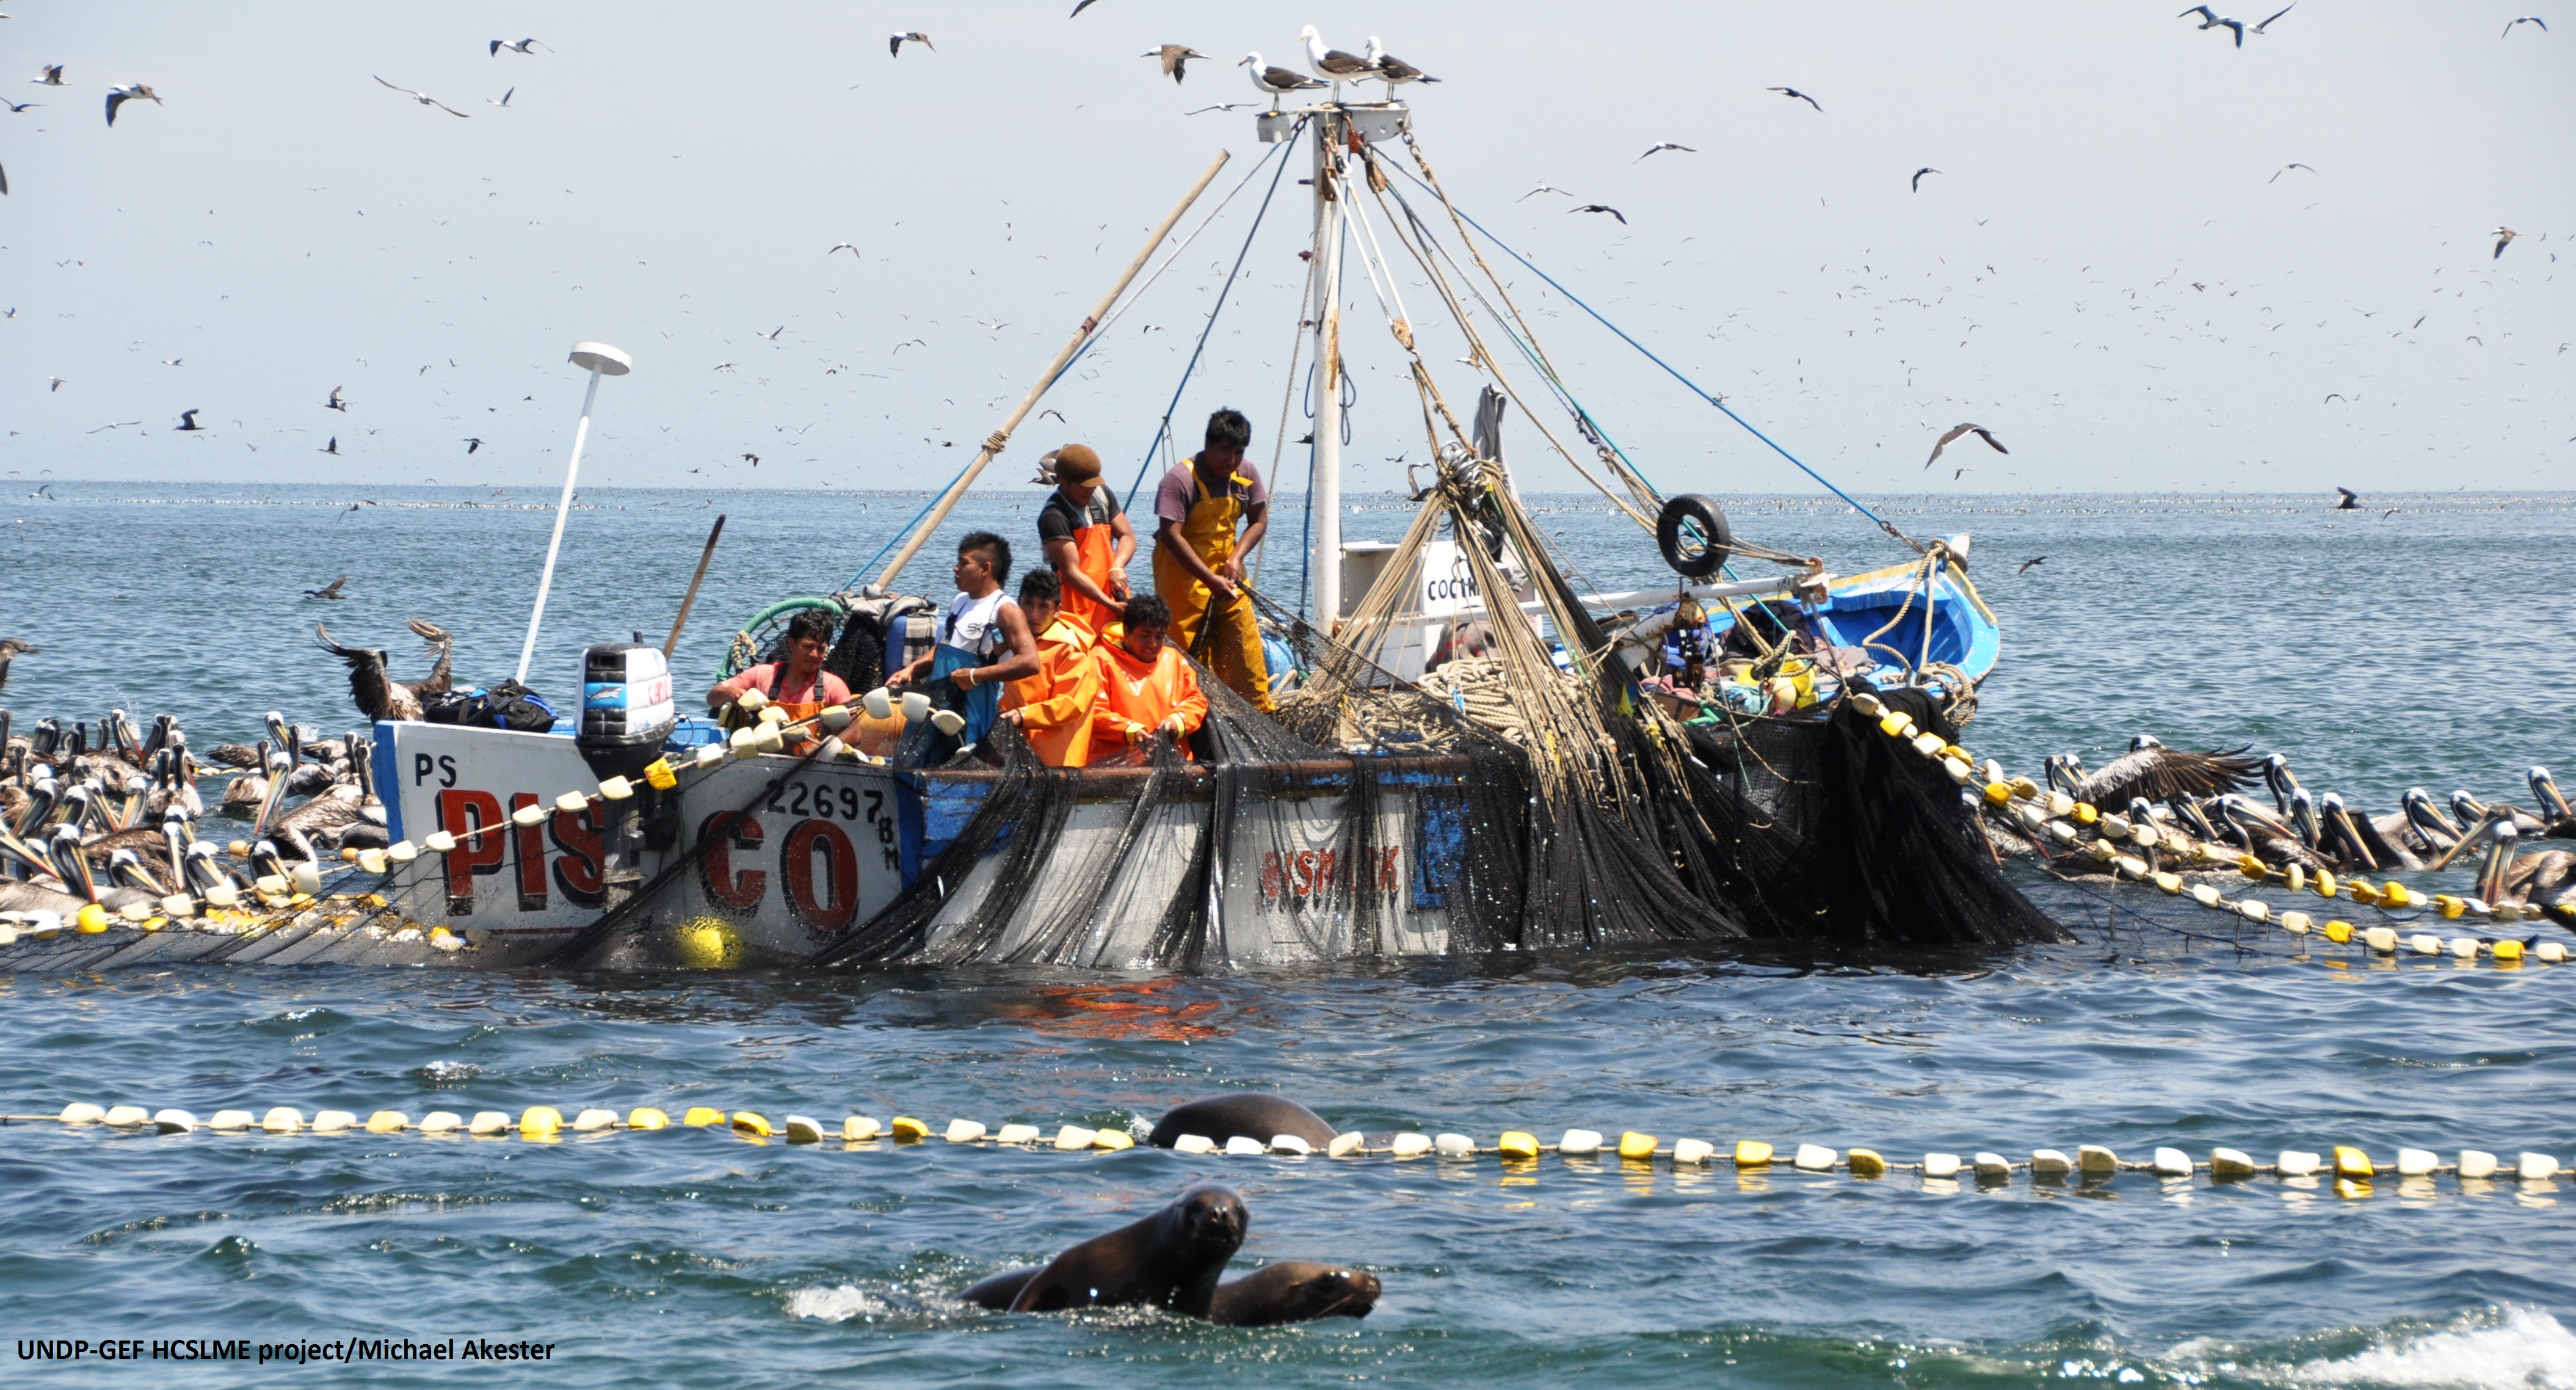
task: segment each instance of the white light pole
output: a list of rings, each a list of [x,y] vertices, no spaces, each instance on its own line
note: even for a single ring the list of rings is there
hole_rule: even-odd
[[[589,369],[590,375],[531,618],[514,679],[524,686],[550,590],[552,577],[588,431],[592,407],[601,375],[622,376],[631,370],[632,360],[625,352],[603,343],[585,341],[574,344],[569,359],[572,364]]]

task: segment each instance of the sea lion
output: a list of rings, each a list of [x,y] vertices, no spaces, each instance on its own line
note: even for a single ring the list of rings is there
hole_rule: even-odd
[[[1189,1188],[1173,1203],[1146,1218],[1070,1248],[1028,1279],[1011,1303],[1009,1311],[1047,1312],[1079,1307],[1143,1304],[1197,1317],[1206,1317],[1221,1273],[1246,1236],[1248,1214],[1239,1196],[1226,1188],[1208,1185]]]
[[[1337,1316],[1365,1318],[1382,1292],[1378,1279],[1367,1272],[1319,1262],[1292,1260],[1273,1263],[1244,1278],[1217,1285],[1206,1317],[1220,1325],[1265,1326]],[[1029,1282],[1042,1271],[1024,1265],[988,1277],[959,1292],[958,1300],[996,1311],[1008,1311]]]
[[[1291,1135],[1319,1148],[1328,1146],[1336,1136],[1335,1129],[1309,1109],[1285,1097],[1264,1093],[1237,1093],[1188,1102],[1172,1110],[1157,1122],[1148,1141],[1156,1147],[1171,1148],[1182,1134],[1201,1135],[1221,1145],[1235,1136],[1248,1137],[1266,1145],[1277,1136]]]
[[[1313,1261],[1291,1260],[1275,1262],[1241,1279],[1218,1285],[1211,1304],[1209,1320],[1223,1325],[1264,1326],[1336,1316],[1363,1318],[1372,1310],[1382,1289],[1377,1277],[1364,1271]]]

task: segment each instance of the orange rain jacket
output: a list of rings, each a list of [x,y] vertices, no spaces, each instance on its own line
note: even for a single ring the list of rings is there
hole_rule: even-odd
[[[1090,760],[1096,762],[1134,747],[1149,745],[1156,727],[1175,714],[1181,716],[1183,736],[1198,730],[1206,719],[1209,706],[1190,666],[1177,649],[1167,645],[1150,661],[1140,660],[1122,646],[1103,643],[1094,648],[1093,657],[1101,678],[1101,696],[1092,722]]]
[[[1101,675],[1092,655],[1093,638],[1088,628],[1069,612],[1059,612],[1037,637],[1039,668],[1035,674],[1010,683],[1004,693],[1001,708],[1024,710],[1020,728],[1043,763],[1051,767],[1081,767],[1087,763],[1092,736],[1092,722],[1101,687]]]

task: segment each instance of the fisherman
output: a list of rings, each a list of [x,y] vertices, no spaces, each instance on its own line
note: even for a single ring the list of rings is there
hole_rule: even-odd
[[[1039,657],[1037,672],[1012,683],[1003,697],[1001,717],[1020,729],[1041,761],[1049,767],[1082,767],[1088,759],[1092,720],[1101,689],[1101,676],[1092,654],[1094,637],[1087,625],[1070,611],[1058,608],[1062,590],[1056,571],[1034,568],[1020,584],[1018,603],[1035,635]]]
[[[1044,555],[1062,589],[1062,607],[1096,638],[1104,633],[1131,594],[1126,571],[1138,545],[1132,525],[1120,507],[1114,491],[1101,484],[1101,463],[1095,450],[1077,442],[1054,452],[1051,472],[1042,465],[1042,478],[1051,478],[1057,487],[1038,514],[1038,530]]]
[[[961,745],[979,743],[997,719],[1002,686],[1038,670],[1038,649],[1024,616],[1003,590],[1013,561],[1007,541],[992,532],[976,531],[960,540],[953,574],[959,589],[942,620],[932,652],[887,676],[889,690],[924,681],[930,698],[962,715],[966,723],[955,737]]]
[[[1266,713],[1273,707],[1262,644],[1251,601],[1244,588],[1244,559],[1266,534],[1267,491],[1257,470],[1242,457],[1251,437],[1249,420],[1229,407],[1209,417],[1201,452],[1171,469],[1159,483],[1154,510],[1159,523],[1153,562],[1156,592],[1169,608],[1171,637],[1205,661],[1221,680]]]
[[[728,727],[742,727],[756,721],[759,707],[774,703],[792,723],[809,719],[827,705],[847,703],[852,698],[844,681],[822,669],[834,636],[834,617],[820,609],[808,609],[795,614],[787,624],[783,647],[784,663],[762,663],[714,686],[707,694],[708,707],[723,716]],[[786,751],[798,754],[820,737],[809,730],[788,736]],[[755,691],[760,698],[746,709],[743,700]]]
[[[1091,727],[1089,758],[1091,764],[1134,755],[1150,747],[1157,735],[1168,731],[1178,743],[1197,731],[1205,721],[1209,707],[1191,666],[1178,649],[1166,644],[1172,629],[1171,609],[1159,596],[1147,595],[1132,599],[1123,609],[1124,632],[1118,643],[1099,643],[1093,650],[1101,687]]]

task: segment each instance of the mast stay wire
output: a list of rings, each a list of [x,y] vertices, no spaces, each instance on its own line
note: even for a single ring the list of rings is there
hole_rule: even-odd
[[[1696,395],[1715,408],[1890,535],[1920,554],[1925,547],[1815,470],[1729,407],[1720,396],[1706,391],[1569,290],[1550,275],[1451,202],[1435,182],[1414,179],[1451,212],[1552,287]],[[1424,159],[1417,145],[1413,148],[1417,163]]]
[[[1306,278],[1297,298],[1300,317],[1292,337],[1292,352],[1287,371],[1272,458],[1267,475],[1276,484],[1280,459],[1284,456],[1284,443],[1289,414],[1294,404],[1305,329],[1301,309],[1310,297],[1317,262],[1310,257],[1306,263]],[[1264,561],[1269,548],[1265,546],[1255,549],[1249,578],[1254,587],[1259,584]],[[1307,491],[1311,499],[1311,479]],[[1311,514],[1311,500],[1307,508]]]
[[[1122,511],[1132,509],[1133,500],[1160,450],[1169,439],[1172,415],[1192,376],[1243,266],[1290,161],[1282,158],[1248,231],[1246,237],[1209,313],[1196,344],[1158,426],[1155,436],[1141,460],[1138,474],[1122,502]],[[1284,155],[1302,138],[1308,122],[1301,118],[1288,140],[1273,146],[1271,154],[1263,156],[1265,164],[1272,155]],[[1244,185],[1239,182],[1236,192]]]

